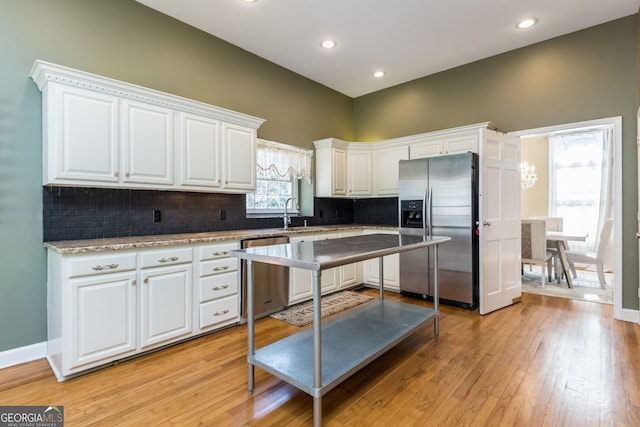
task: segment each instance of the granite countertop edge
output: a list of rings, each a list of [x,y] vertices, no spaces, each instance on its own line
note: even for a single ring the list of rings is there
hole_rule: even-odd
[[[387,231],[397,231],[398,227],[382,225],[334,225],[282,228],[253,229],[232,230],[192,233],[156,235],[77,240],[44,242],[44,246],[48,249],[64,255],[135,249],[206,243],[221,243],[225,241],[230,241],[279,236],[291,236],[329,232],[336,232],[354,230],[375,229]]]

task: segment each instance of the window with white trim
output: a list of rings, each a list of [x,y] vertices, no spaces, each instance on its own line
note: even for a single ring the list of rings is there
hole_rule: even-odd
[[[256,169],[256,192],[246,194],[246,206],[247,214],[265,216],[278,216],[282,214],[287,200],[292,197],[298,199],[298,181],[303,178],[310,181],[310,170],[312,151],[280,143],[258,139],[256,156],[257,162]],[[298,204],[290,201],[287,207],[289,213],[298,214]]]

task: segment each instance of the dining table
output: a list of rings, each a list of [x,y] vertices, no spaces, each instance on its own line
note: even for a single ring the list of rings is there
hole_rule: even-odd
[[[561,231],[547,231],[546,234],[547,240],[552,242],[557,249],[557,253],[561,267],[567,282],[568,288],[572,288],[573,286],[570,265],[566,255],[567,245],[566,247],[566,242],[571,241],[578,241],[585,242],[588,236],[588,233],[569,233]],[[561,282],[562,274],[555,273],[559,284]]]

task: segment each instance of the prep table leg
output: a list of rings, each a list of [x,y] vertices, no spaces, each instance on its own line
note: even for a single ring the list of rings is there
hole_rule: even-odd
[[[383,299],[383,295],[384,277],[383,257],[379,257],[379,299],[381,300]]]
[[[248,336],[248,388],[249,392],[253,393],[254,387],[254,366],[250,359],[254,356],[255,350],[254,332],[253,287],[253,274],[252,261],[247,259],[247,295],[245,296],[247,299],[247,314]]]
[[[321,325],[321,271],[313,271],[313,321],[314,343],[314,387],[317,391],[321,389],[322,385],[322,378]],[[314,421],[314,427],[322,427],[322,400],[321,396],[315,397],[313,399]]]
[[[433,249],[434,251],[434,308],[435,312],[434,319],[434,333],[437,337],[439,333],[439,326],[438,322],[439,316],[439,297],[438,293],[439,289],[438,275],[439,271],[438,262],[438,251],[439,245],[434,245]]]

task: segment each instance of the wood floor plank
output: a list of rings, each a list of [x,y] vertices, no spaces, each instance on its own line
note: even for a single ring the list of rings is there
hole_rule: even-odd
[[[558,426],[640,426],[640,325],[612,320],[612,306],[523,293],[522,303],[482,316],[477,312],[441,305],[440,336],[434,337],[431,323],[420,329],[332,390],[323,397],[323,418],[325,426],[511,426],[515,425]],[[66,426],[148,425],[203,426],[309,426],[313,421],[312,397],[256,368],[256,386],[253,395],[247,391],[246,329],[244,325],[231,328],[127,361],[59,384],[44,359],[0,370],[0,405],[65,405]],[[270,318],[256,321],[256,343],[258,347],[282,338],[301,329]],[[388,292],[386,298],[424,305],[432,304]],[[362,291],[375,297],[378,290]]]

